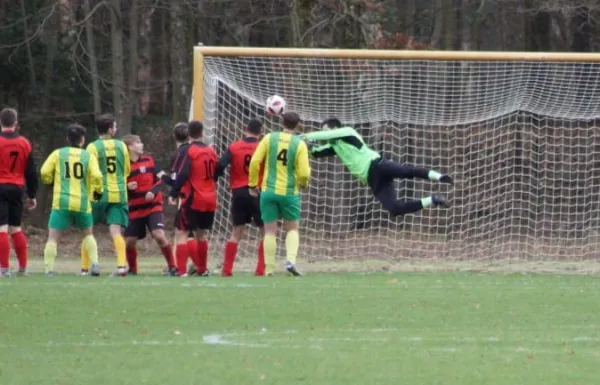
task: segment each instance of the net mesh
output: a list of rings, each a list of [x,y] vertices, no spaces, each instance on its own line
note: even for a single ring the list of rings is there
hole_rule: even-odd
[[[204,100],[204,120],[210,139],[221,154],[232,141],[241,138],[244,125],[253,116],[263,117],[267,133],[278,127],[278,118],[265,117],[264,102],[269,95],[278,94],[287,100],[287,109],[300,113],[306,130],[311,130],[326,117],[337,116],[346,124],[354,126],[372,148],[399,162],[429,167],[453,175],[457,184],[451,187],[422,180],[398,180],[398,199],[420,198],[438,192],[452,200],[454,206],[449,210],[427,209],[415,214],[392,219],[372,197],[368,187],[357,182],[335,158],[311,160],[313,176],[308,191],[303,194],[303,207],[300,258],[306,260],[341,259],[386,259],[397,262],[426,263],[432,266],[511,266],[521,270],[595,270],[600,242],[598,211],[600,204],[600,141],[598,122],[600,115],[600,65],[571,63],[404,61],[302,58],[229,57],[205,57]],[[224,183],[219,188],[220,206],[213,234],[214,251],[218,253],[230,231],[229,213],[230,194]],[[254,257],[259,233],[252,229],[249,238],[240,247],[241,257]]]

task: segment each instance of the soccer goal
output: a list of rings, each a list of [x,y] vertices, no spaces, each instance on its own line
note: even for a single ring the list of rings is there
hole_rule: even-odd
[[[267,97],[276,93],[287,100],[287,109],[300,113],[306,131],[314,130],[324,118],[335,116],[358,130],[371,147],[400,162],[428,166],[455,177],[456,185],[451,187],[420,180],[398,181],[398,198],[419,198],[439,192],[452,200],[452,209],[432,209],[391,219],[367,189],[352,178],[335,158],[311,160],[313,174],[309,190],[304,193],[300,258],[305,260],[352,259],[359,261],[383,259],[419,268],[508,268],[516,270],[597,271],[600,242],[600,54],[347,50],[212,47],[198,46],[194,51],[194,94],[191,115],[205,123],[210,140],[220,154],[230,142],[240,137],[245,123],[254,116],[264,119],[266,132],[279,128],[279,119],[266,116],[263,105]],[[220,207],[213,236],[215,246],[229,235],[229,194],[223,183],[219,190]],[[251,232],[252,236],[244,255],[253,257],[257,232]]]

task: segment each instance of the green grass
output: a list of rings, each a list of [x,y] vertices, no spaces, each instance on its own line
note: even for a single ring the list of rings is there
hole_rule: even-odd
[[[1,307],[0,312],[0,385],[55,384],[60,385],[187,384],[332,384],[349,385],[358,384],[531,385],[597,384],[600,358],[600,281],[594,276],[513,275],[462,273],[395,273],[310,274],[300,280],[287,277],[257,278],[246,274],[227,279],[219,277],[182,279],[156,276],[142,276],[125,278],[60,276],[49,279],[39,275],[0,280]]]

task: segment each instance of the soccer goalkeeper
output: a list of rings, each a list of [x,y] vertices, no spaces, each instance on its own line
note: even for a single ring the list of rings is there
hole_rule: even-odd
[[[378,153],[368,147],[360,135],[351,127],[343,126],[338,118],[329,118],[322,123],[322,130],[303,135],[307,142],[327,141],[327,144],[319,146],[309,146],[311,155],[316,158],[337,155],[347,168],[351,174],[364,184],[368,184],[376,198],[391,215],[395,216],[413,213],[428,207],[437,206],[448,208],[450,204],[445,198],[439,195],[434,195],[418,200],[398,201],[394,180],[400,178],[419,178],[452,184],[453,180],[449,175],[445,175],[433,170],[409,165],[402,165],[384,158]]]

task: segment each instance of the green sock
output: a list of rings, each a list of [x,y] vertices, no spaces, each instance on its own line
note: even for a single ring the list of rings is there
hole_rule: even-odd
[[[90,261],[93,264],[98,264],[98,254],[97,243],[94,236],[90,234],[84,237],[83,241],[82,241]]]
[[[55,260],[57,255],[57,243],[54,241],[48,241],[45,246],[44,251],[44,255],[45,271],[46,273],[53,272]]]
[[[421,203],[423,208],[427,208],[431,206],[432,206],[433,202],[432,197],[421,198]]]
[[[434,181],[439,181],[442,176],[442,174],[436,171],[432,170],[431,169],[428,173],[428,179]]]

